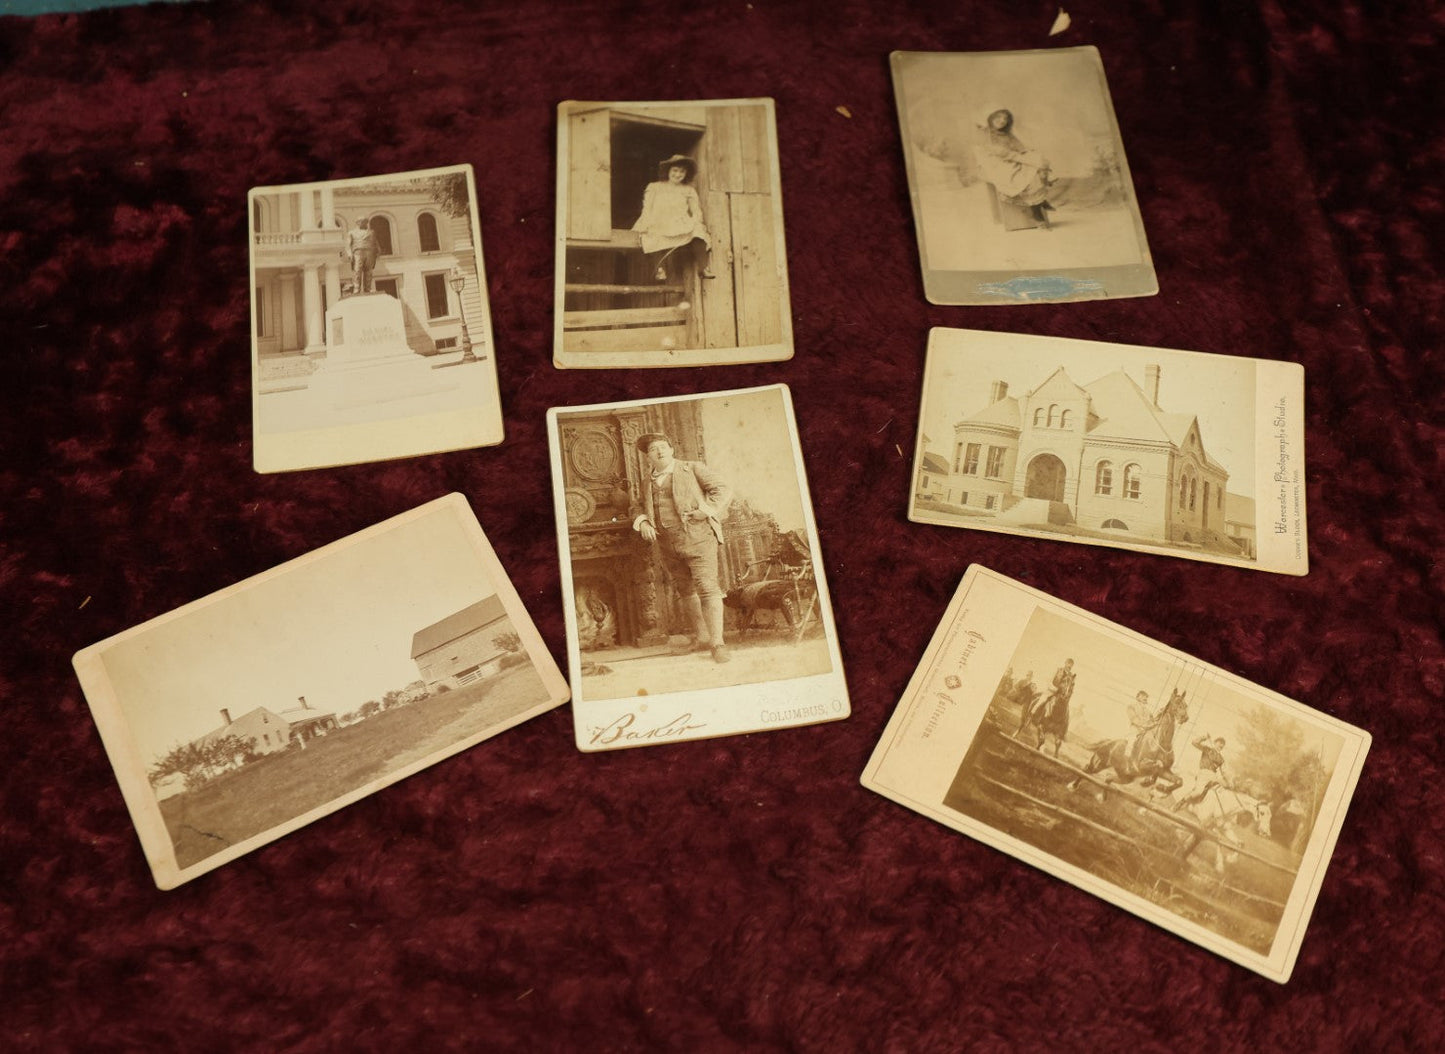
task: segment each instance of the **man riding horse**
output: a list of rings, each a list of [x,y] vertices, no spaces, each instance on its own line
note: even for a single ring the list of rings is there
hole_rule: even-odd
[[[1137,736],[1099,741],[1088,748],[1091,755],[1083,772],[1089,776],[1111,768],[1115,774],[1106,781],[1112,783],[1129,783],[1139,780],[1142,786],[1153,786],[1157,794],[1166,795],[1181,786],[1184,780],[1172,771],[1174,756],[1172,741],[1176,728],[1189,720],[1185,693],[1176,689],[1159,713]],[[1076,788],[1080,780],[1076,779],[1069,784],[1070,789]]]
[[[1077,676],[1073,670],[1074,659],[1068,658],[1052,679],[1050,692],[1039,702],[1023,706],[1020,724],[1014,736],[1019,736],[1031,724],[1037,728],[1039,735],[1038,746],[1042,747],[1047,737],[1053,735],[1055,742],[1054,754],[1057,758],[1061,744],[1066,737],[1069,721],[1069,705]]]

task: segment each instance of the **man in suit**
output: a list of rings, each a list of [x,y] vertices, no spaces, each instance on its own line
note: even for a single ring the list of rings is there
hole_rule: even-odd
[[[643,481],[641,499],[631,510],[633,527],[648,544],[656,544],[664,566],[686,608],[694,628],[694,636],[679,652],[710,651],[715,662],[724,663],[730,658],[723,636],[723,595],[719,581],[719,549],[723,540],[721,523],[730,503],[730,491],[725,482],[702,462],[676,459],[668,436],[650,432],[639,437],[635,447],[643,456],[651,477]]]

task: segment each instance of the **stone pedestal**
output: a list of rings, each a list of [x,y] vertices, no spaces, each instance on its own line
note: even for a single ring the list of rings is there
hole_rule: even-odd
[[[386,293],[376,292],[344,298],[327,312],[326,322],[328,339],[328,367],[345,367],[390,358],[415,355],[405,341],[405,322],[401,302]]]
[[[350,409],[437,394],[455,388],[458,383],[436,375],[427,361],[408,346],[405,339],[405,321],[401,302],[388,294],[378,292],[344,298],[326,313],[328,345],[325,363],[312,378],[311,390],[323,392],[335,409]]]

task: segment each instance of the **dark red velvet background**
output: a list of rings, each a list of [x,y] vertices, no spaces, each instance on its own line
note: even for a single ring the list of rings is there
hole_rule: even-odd
[[[1360,4],[1070,4],[1074,28],[1050,40],[1051,3],[870,4],[859,0],[462,4],[458,2],[169,5],[0,22],[0,451],[0,752],[0,1044],[31,1048],[910,1050],[1438,1049],[1442,1039],[1442,839],[1441,294],[1440,8],[1419,2],[1368,15]],[[68,659],[81,647],[453,489],[466,493],[555,655],[564,649],[544,418],[548,406],[779,382],[792,386],[853,703],[851,720],[811,728],[595,756],[576,753],[565,706],[169,894],[155,890]],[[1369,730],[1375,738],[1291,984],[1280,987],[862,789],[856,779],[968,563],[993,567]],[[1297,579],[1144,555],[909,524],[904,518],[926,330],[954,325],[1299,360],[1306,365],[1311,575]],[[475,164],[508,437],[500,448],[265,478],[251,472],[246,197],[248,187],[465,162]],[[779,366],[563,373],[551,367],[555,106],[559,100],[759,97],[777,99],[797,357]],[[1076,305],[944,309],[924,302],[887,64],[890,49],[985,50],[1080,44],[1101,48],[1159,275],[1158,297]]]

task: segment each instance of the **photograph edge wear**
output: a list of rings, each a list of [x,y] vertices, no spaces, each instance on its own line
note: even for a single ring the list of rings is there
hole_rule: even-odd
[[[1269,360],[1149,346],[933,326],[927,344],[907,514],[912,522],[1125,549],[1284,574],[1304,574],[1308,571],[1304,504],[1302,368]],[[1191,406],[1177,403],[1206,378],[1238,388],[1237,398],[1199,394]],[[1035,462],[1047,459],[1053,470],[1051,491],[1034,472]],[[1266,499],[1285,510],[1265,530]],[[990,386],[974,376],[981,369],[995,372]]]
[[[474,168],[464,163],[392,173],[249,188],[247,207],[253,468],[263,474],[380,461],[498,444],[505,439]],[[461,193],[442,183],[459,178]]]

